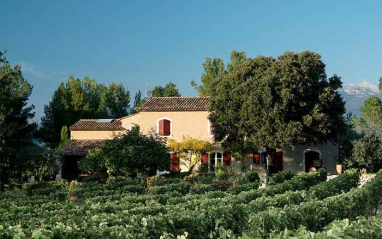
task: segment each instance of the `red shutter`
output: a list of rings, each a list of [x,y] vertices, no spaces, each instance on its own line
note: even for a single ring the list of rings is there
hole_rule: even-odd
[[[159,135],[164,135],[164,120],[160,120],[159,123]]]
[[[172,152],[171,159],[171,170],[174,171],[179,171],[179,157],[178,157],[176,152],[174,152],[173,154]]]
[[[231,163],[231,154],[229,152],[225,152],[224,154],[223,152],[223,163],[227,165],[230,165]]]
[[[281,151],[277,152],[275,152],[274,157],[274,165],[276,169],[276,171],[282,171],[283,169],[283,152]]]
[[[163,130],[164,132],[163,131],[164,134],[162,135],[166,136],[170,136],[171,134],[171,121],[167,120],[163,120]]]
[[[208,164],[208,154],[206,153],[201,153],[201,162],[205,164]]]
[[[253,153],[253,164],[260,164],[260,154],[258,153]]]

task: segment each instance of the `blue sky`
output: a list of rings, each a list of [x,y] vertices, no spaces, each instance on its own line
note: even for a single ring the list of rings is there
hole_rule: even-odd
[[[80,78],[87,76],[107,84],[113,81],[121,82],[131,90],[132,99],[136,91],[165,84],[169,81],[176,83],[182,94],[187,96],[196,95],[190,84],[191,79],[199,80],[202,73],[202,63],[206,57],[219,57],[227,61],[232,50],[245,51],[248,56],[264,55],[276,57],[286,51],[297,51],[310,50],[320,53],[327,66],[328,75],[336,73],[343,77],[344,82],[356,82],[365,80],[375,83],[382,74],[382,1],[243,1],[179,1],[156,0],[152,1],[77,1],[54,1],[2,0],[0,19],[1,24],[0,49],[6,49],[8,58],[12,64],[19,63],[23,65],[24,76],[34,85],[34,91],[30,101],[36,106],[37,119],[43,115],[43,106],[49,102],[52,94],[61,81],[65,81],[71,75]]]

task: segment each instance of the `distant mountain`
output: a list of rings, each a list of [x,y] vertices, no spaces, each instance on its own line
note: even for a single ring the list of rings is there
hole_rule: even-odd
[[[354,114],[359,115],[360,113],[359,109],[363,104],[365,100],[371,96],[375,95],[380,97],[378,85],[363,81],[365,82],[358,83],[354,83],[344,84],[342,89],[339,90],[339,92],[343,97],[343,98],[346,103],[346,107],[348,112],[352,112]]]

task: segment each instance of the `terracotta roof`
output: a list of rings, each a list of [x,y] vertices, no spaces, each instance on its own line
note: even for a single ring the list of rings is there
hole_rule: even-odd
[[[126,130],[126,129],[122,127],[122,123],[120,120],[106,119],[81,119],[69,128],[72,131],[121,131]]]
[[[140,107],[136,110],[139,112],[153,112],[174,111],[209,111],[209,97],[151,97]]]
[[[106,140],[72,140],[66,145],[61,149],[63,155],[71,155],[82,156],[86,156],[89,151],[98,147],[102,147],[104,144]]]

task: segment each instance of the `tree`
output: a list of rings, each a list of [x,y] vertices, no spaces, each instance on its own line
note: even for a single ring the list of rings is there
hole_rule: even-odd
[[[382,77],[380,77],[379,80],[379,92],[381,95],[382,91]]]
[[[167,169],[170,164],[170,156],[165,141],[161,138],[143,135],[139,131],[139,127],[133,127],[133,129],[129,131],[124,135],[113,140],[107,141],[103,147],[93,153],[91,153],[84,159],[80,161],[80,169],[86,171],[99,172],[103,172],[107,170],[108,173],[114,175],[123,175],[128,174],[135,175],[138,173],[142,173],[155,176],[157,169]]]
[[[163,87],[161,86],[157,86],[153,89],[152,93],[152,97],[177,97],[181,96],[175,84],[170,81],[170,82],[166,84],[167,85]]]
[[[246,61],[247,57],[245,52],[241,51],[241,53],[235,50],[231,52],[231,56],[230,58],[231,62],[227,63],[227,70],[222,59],[216,58],[212,59],[207,57],[203,65],[204,72],[201,77],[201,85],[199,85],[192,79],[191,84],[199,94],[201,96],[209,96],[211,93],[212,82],[216,79],[223,76],[225,74],[232,71],[240,64]]]
[[[216,141],[222,141],[223,146],[235,151],[238,145],[252,145],[258,148],[265,148],[269,156],[276,149],[301,144],[320,144],[329,140],[334,142],[338,141],[338,136],[344,129],[345,125],[343,116],[345,112],[345,105],[337,90],[342,85],[339,77],[335,75],[328,79],[325,70],[325,65],[321,60],[321,55],[308,51],[299,53],[287,52],[275,59],[271,57],[264,57],[260,56],[252,59],[248,59],[243,63],[239,64],[234,70],[213,81],[212,85],[213,93],[210,97],[210,119],[213,125],[214,136]]]
[[[52,148],[58,147],[60,140],[60,133],[63,126],[70,126],[82,118],[116,118],[127,115],[130,101],[129,91],[121,84],[112,83],[107,87],[103,84],[96,83],[96,80],[85,77],[80,80],[71,76],[66,82],[62,82],[54,93],[50,102],[44,108],[44,116],[41,121],[41,125],[38,134],[41,139]]]
[[[4,184],[7,180],[10,174],[18,174],[21,169],[17,160],[19,150],[32,143],[32,135],[37,126],[36,123],[30,123],[34,116],[33,105],[27,107],[29,98],[32,92],[32,87],[28,81],[24,79],[21,69],[21,66],[17,65],[13,68],[7,60],[4,53],[0,51],[0,190],[4,189]]]
[[[25,161],[23,167],[24,168],[23,172],[23,176],[29,177],[34,176],[35,180],[39,181],[48,178],[53,178],[58,174],[62,164],[62,157],[61,152],[57,149],[52,149],[48,147],[44,146],[34,145],[25,148],[20,152],[26,160]]]
[[[345,162],[348,166],[353,167],[358,167],[369,166],[373,164],[380,164],[382,161],[382,140],[381,136],[375,135],[366,135],[365,137],[352,141],[353,146],[350,157],[346,158]]]
[[[130,98],[130,94],[128,90],[124,87],[122,83],[118,84],[117,84],[113,82],[109,86],[107,90],[107,94],[106,103],[108,108],[110,112],[109,115],[114,118],[117,118],[122,117],[127,115],[128,113]]]
[[[142,94],[140,90],[137,92],[136,93],[134,99],[134,104],[132,110],[131,109],[131,114],[133,114],[137,113],[137,110],[135,110],[146,102],[146,98],[142,98]]]
[[[65,125],[64,125],[61,130],[61,140],[59,146],[60,149],[68,143],[70,142],[70,138],[69,131],[68,127]]]
[[[363,105],[360,110],[361,114],[361,118],[357,118],[357,124],[362,133],[376,135],[381,133],[382,125],[382,100],[376,96],[372,96],[365,100],[365,101]]]
[[[214,147],[213,146],[210,142],[202,140],[190,138],[187,138],[182,141],[178,142],[174,140],[169,140],[168,146],[170,150],[174,151],[172,152],[177,152],[179,157],[183,160],[182,162],[184,166],[191,170],[197,162],[200,162],[201,158],[201,153],[204,153],[213,151]]]
[[[203,64],[204,72],[201,77],[201,85],[197,85],[194,79],[191,83],[191,84],[198,92],[200,96],[209,96],[210,94],[211,84],[214,79],[226,73],[225,68],[224,61],[218,58],[216,58],[212,59],[207,57],[205,60]]]

